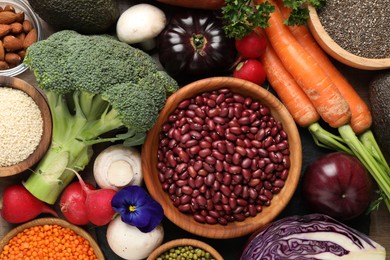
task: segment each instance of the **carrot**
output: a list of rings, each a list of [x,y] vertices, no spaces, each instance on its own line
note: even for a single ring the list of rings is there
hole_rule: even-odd
[[[324,71],[332,80],[350,107],[352,117],[351,118],[350,124],[355,134],[358,135],[360,140],[367,149],[372,152],[373,156],[380,162],[388,168],[388,165],[380,149],[370,128],[372,124],[372,116],[368,106],[338,69],[333,64],[325,53],[317,43],[309,31],[306,26],[288,26],[288,28],[300,44],[318,63]],[[285,6],[282,0],[276,0],[277,5],[282,15],[283,19],[287,19],[291,13],[291,9]]]
[[[285,68],[273,49],[269,44],[264,54],[260,59],[267,76],[268,81],[276,92],[277,92],[279,97],[291,114],[297,124],[302,127],[306,127],[320,119],[320,116],[313,105],[310,100],[296,82],[291,75]],[[301,104],[298,106],[295,104]]]
[[[350,125],[351,115],[351,111],[347,102],[332,80],[311,55],[302,46],[283,22],[283,18],[279,8],[275,5],[274,0],[256,0],[257,4],[267,1],[275,6],[275,12],[271,13],[268,26],[264,30],[271,45],[280,59],[285,68],[291,75],[309,98],[323,120],[338,130],[340,136],[334,135],[322,129],[318,122],[314,122],[308,126],[316,144],[322,147],[339,150],[344,145],[348,146],[346,150],[348,150],[359,159],[371,174],[377,183],[381,191],[379,200],[383,199],[390,212],[390,168],[384,158],[378,146],[372,133],[369,129],[358,137]],[[350,91],[345,95],[354,95],[350,93],[356,91]],[[294,104],[299,107],[302,104]]]
[[[325,53],[317,43],[307,28],[308,27],[301,25],[303,26],[288,26],[288,28],[299,43],[317,62],[324,72],[329,76],[349,105],[352,115],[350,125],[356,134],[360,134],[371,128],[372,121],[371,113],[367,105],[355,90],[353,87],[342,74],[333,64]],[[286,19],[290,16],[291,9],[285,6],[281,0],[276,0],[277,5],[284,19]]]
[[[283,19],[277,7],[275,6],[275,12],[270,14],[269,26],[264,29],[267,36],[272,46],[286,68],[297,82],[310,99],[323,120],[333,127],[336,128],[345,124],[349,123],[351,117],[351,113],[348,105],[334,84],[317,63],[303,48],[283,23]],[[274,5],[273,1],[268,1]],[[258,0],[262,2],[267,0]],[[301,104],[295,104],[299,106]]]
[[[298,125],[302,127],[307,127],[317,144],[322,147],[347,152],[345,153],[353,154],[351,150],[348,148],[340,137],[336,136],[322,128],[318,122],[320,118],[320,116],[311,101],[296,82],[291,75],[285,68],[270,44],[269,43],[264,54],[260,59],[266,72],[267,80],[278,95]],[[259,34],[261,29],[254,30]]]

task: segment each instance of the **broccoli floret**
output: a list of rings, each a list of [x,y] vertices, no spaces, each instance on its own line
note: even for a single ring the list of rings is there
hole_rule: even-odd
[[[45,92],[52,112],[53,122],[52,145],[31,176],[25,183],[25,187],[38,198],[48,203],[54,203],[65,186],[73,179],[74,175],[69,169],[82,170],[89,162],[92,155],[92,145],[102,142],[111,141],[121,141],[129,145],[138,145],[142,144],[147,131],[155,125],[159,112],[163,107],[168,96],[178,89],[176,81],[158,67],[152,57],[140,50],[107,35],[83,35],[71,30],[64,30],[53,34],[45,40],[37,42],[28,48],[24,62],[34,73],[39,87]]]

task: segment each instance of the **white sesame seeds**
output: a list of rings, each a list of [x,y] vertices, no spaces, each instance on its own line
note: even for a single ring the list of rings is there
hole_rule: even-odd
[[[40,141],[43,131],[43,121],[39,108],[32,98],[23,91],[7,87],[0,86],[0,167],[11,166],[16,164],[26,159],[34,152]]]

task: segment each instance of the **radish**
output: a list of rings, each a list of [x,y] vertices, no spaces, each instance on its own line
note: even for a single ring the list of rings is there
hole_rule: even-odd
[[[115,213],[115,212],[111,205],[111,201],[116,192],[115,190],[106,188],[93,190],[89,188],[78,173],[75,170],[74,172],[77,177],[82,188],[86,195],[85,204],[85,208],[87,217],[91,223],[97,226],[102,226],[108,224],[112,219]]]
[[[21,223],[26,222],[33,219],[39,215],[43,213],[48,213],[54,216],[58,217],[57,213],[49,206],[45,203],[34,196],[21,184],[13,184],[5,188],[3,192],[1,209],[1,215],[4,220],[10,223]]]
[[[241,39],[236,39],[235,45],[238,52],[243,58],[252,59],[261,57],[265,52],[267,45],[267,41],[264,35],[259,35],[259,34],[255,32],[251,32],[251,33],[245,36]]]
[[[255,59],[249,59],[239,63],[233,73],[233,77],[234,77],[250,81],[254,83],[259,85],[263,84],[266,78],[266,75],[262,65],[261,62]]]
[[[79,182],[74,182],[65,188],[61,196],[60,201],[60,209],[65,218],[71,223],[77,225],[85,225],[89,223],[89,220],[86,211],[85,201],[86,199],[86,194]],[[93,185],[89,183],[85,183],[91,191],[95,189]]]

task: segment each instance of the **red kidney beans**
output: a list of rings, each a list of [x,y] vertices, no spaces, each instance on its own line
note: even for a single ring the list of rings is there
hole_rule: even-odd
[[[195,97],[181,101],[177,107],[168,117],[167,122],[163,124],[157,153],[159,177],[162,187],[168,194],[179,211],[186,214],[191,214],[195,220],[201,223],[226,225],[233,221],[243,221],[248,217],[254,217],[261,212],[263,207],[270,205],[273,197],[283,188],[288,177],[290,163],[288,137],[280,122],[274,119],[269,108],[254,100],[250,97],[244,97],[225,88],[210,92],[205,92]]]

